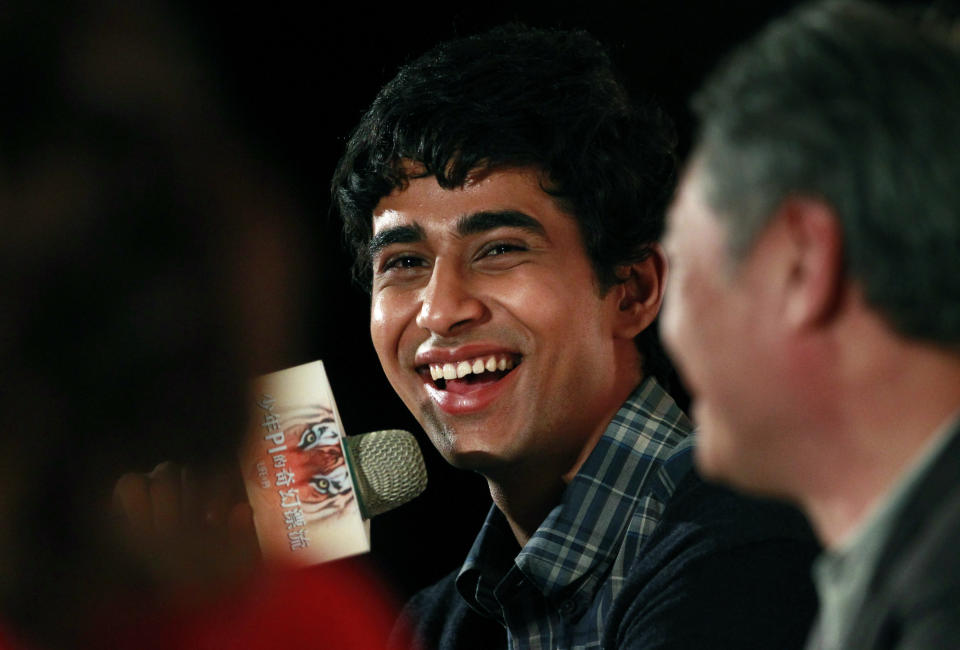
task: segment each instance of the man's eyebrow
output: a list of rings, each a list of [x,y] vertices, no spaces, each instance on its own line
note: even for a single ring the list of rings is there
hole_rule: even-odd
[[[534,218],[524,213],[513,210],[504,210],[500,211],[481,211],[462,216],[458,219],[456,227],[458,235],[465,236],[481,233],[501,227],[508,227],[519,228],[541,236],[546,236],[546,232],[542,224]]]
[[[370,259],[374,258],[386,247],[393,244],[419,242],[425,240],[425,233],[422,227],[418,224],[391,227],[387,228],[373,235],[368,245],[368,252]]]

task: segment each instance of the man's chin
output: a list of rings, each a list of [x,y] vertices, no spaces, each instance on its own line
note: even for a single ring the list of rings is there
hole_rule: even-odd
[[[742,467],[738,467],[738,462],[744,462],[746,457],[734,451],[731,446],[731,441],[725,438],[723,432],[715,430],[710,420],[706,418],[698,421],[694,451],[694,460],[697,471],[702,478],[711,482],[720,483],[734,488],[743,489],[744,472]]]
[[[456,427],[439,417],[432,408],[422,408],[420,422],[431,442],[445,460],[455,468],[479,473],[489,477],[503,473],[510,462],[502,453],[496,453],[498,440],[489,438],[490,427],[488,423],[461,423]]]
[[[738,492],[761,498],[784,499],[788,497],[770,479],[760,461],[747,453],[737,452],[728,446],[711,444],[709,431],[698,430],[696,444],[694,448],[694,460],[698,474],[706,481],[722,485]]]
[[[697,471],[704,479],[715,481],[721,478],[721,474],[715,456],[704,443],[705,435],[698,429],[696,443],[694,447],[694,460]]]
[[[505,463],[503,459],[487,451],[477,450],[464,451],[449,450],[440,452],[449,464],[458,469],[479,473],[487,477],[495,476],[504,471]]]
[[[694,462],[698,473],[702,478],[711,482],[724,484],[732,487],[736,485],[738,476],[737,460],[744,460],[739,454],[733,453],[732,442],[718,421],[711,416],[711,410],[705,401],[693,399],[691,403],[691,409],[696,427],[694,451]]]

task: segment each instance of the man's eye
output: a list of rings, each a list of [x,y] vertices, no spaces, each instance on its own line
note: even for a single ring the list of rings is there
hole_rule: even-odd
[[[381,272],[384,272],[395,269],[404,269],[420,267],[426,264],[422,258],[410,255],[401,255],[388,260],[381,266]]]
[[[497,243],[489,246],[481,251],[481,257],[493,257],[512,252],[525,251],[526,247],[517,244],[503,243]]]

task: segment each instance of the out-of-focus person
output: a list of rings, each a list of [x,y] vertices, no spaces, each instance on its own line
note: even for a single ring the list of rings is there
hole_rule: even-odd
[[[694,102],[702,122],[689,167],[671,212],[666,246],[674,271],[667,294],[663,324],[664,337],[691,391],[700,437],[696,460],[703,474],[749,491],[790,499],[804,509],[827,550],[815,567],[821,612],[807,647],[821,649],[944,649],[960,645],[960,275],[957,271],[960,231],[960,48],[946,21],[923,20],[859,1],[809,4],[765,30],[717,71]]]
[[[247,388],[251,376],[303,360],[297,304],[309,290],[302,281],[296,209],[276,179],[252,159],[221,117],[205,70],[167,16],[151,3],[12,3],[0,15],[0,66],[4,106],[0,127],[0,357],[0,648],[270,648],[311,643],[340,648],[378,648],[393,617],[390,602],[373,576],[353,564],[339,563],[298,572],[268,572],[259,567],[248,512],[230,507],[240,499],[235,452],[245,425]],[[150,471],[151,481],[131,486],[113,496],[119,475]],[[144,520],[120,516],[142,497]],[[205,494],[204,501],[170,501],[196,494]]]

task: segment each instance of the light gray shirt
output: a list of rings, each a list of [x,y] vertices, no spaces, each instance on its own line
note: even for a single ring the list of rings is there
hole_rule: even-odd
[[[863,604],[871,580],[877,569],[880,553],[892,533],[899,515],[913,489],[943,451],[952,437],[949,433],[958,417],[955,413],[940,427],[922,452],[846,543],[839,548],[822,554],[814,564],[813,574],[820,602],[818,616],[807,644],[807,650],[843,650],[847,645],[847,637]],[[953,435],[960,435],[955,429]]]

